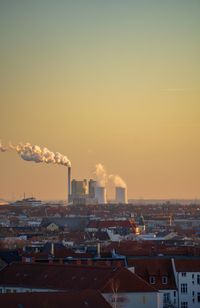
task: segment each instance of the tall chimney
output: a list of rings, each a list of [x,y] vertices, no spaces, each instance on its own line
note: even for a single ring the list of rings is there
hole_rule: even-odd
[[[70,202],[71,190],[71,167],[68,167],[68,202]]]

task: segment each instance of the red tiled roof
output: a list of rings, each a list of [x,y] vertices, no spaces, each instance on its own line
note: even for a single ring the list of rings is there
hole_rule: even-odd
[[[197,247],[179,246],[181,247],[173,246],[167,246],[164,244],[158,243],[154,241],[133,241],[127,240],[129,241],[113,242],[111,243],[103,249],[106,251],[112,251],[112,249],[115,249],[118,254],[129,256],[145,256],[156,255],[160,254],[173,256],[177,255],[194,256],[200,256],[200,249]]]
[[[174,260],[175,264],[176,271],[179,272],[200,272],[200,259],[181,259],[179,260]]]
[[[157,290],[152,286],[140,277],[132,272],[125,268],[122,268],[122,269],[116,272],[116,273],[107,283],[101,290],[104,293],[111,293],[115,291],[122,293],[129,292],[156,292]]]
[[[111,307],[106,301],[103,297],[98,291],[90,290],[86,290],[79,292],[60,292],[62,293],[57,292],[43,293],[30,293],[0,294],[0,307],[6,307],[13,308],[20,307],[20,303],[24,308],[42,308],[46,307],[51,308],[58,308],[56,307],[63,308],[69,307],[84,308],[107,308]]]
[[[135,269],[135,273],[137,274],[148,282],[149,282],[150,275],[155,277],[155,282],[154,286],[157,290],[172,289],[176,289],[176,285],[175,281],[171,259],[160,259],[156,258],[150,259],[152,258],[145,259],[139,258],[141,259],[129,259],[128,262],[128,266],[136,268]],[[167,284],[162,284],[162,279],[163,275],[167,277]]]
[[[37,264],[39,263],[31,264],[13,263],[2,270],[0,277],[0,285],[9,286],[13,286],[44,289],[47,288],[57,290],[72,290],[76,291],[88,289],[103,290],[107,293],[110,289],[109,282],[118,279],[120,282],[120,292],[155,292],[154,288],[136,275],[124,268],[99,267],[64,265],[59,265]]]
[[[0,285],[21,286],[44,288],[49,288],[59,290],[73,290],[96,289],[100,286],[105,283],[112,273],[112,269],[104,268],[96,268],[84,266],[72,266],[52,264],[53,265],[37,263],[33,264],[12,263],[1,271],[0,280]]]

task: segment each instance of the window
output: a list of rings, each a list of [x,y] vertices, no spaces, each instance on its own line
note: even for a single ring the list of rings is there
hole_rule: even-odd
[[[197,274],[197,284],[200,284],[200,274]]]
[[[193,290],[192,292],[192,296],[195,296],[195,292]]]
[[[142,300],[143,304],[146,304],[146,296],[143,296]]]
[[[121,303],[119,302],[123,303],[125,301],[125,297],[121,296],[120,296],[117,294],[113,296],[112,295],[111,302],[117,303]],[[87,302],[86,301],[84,302],[86,307],[87,306],[89,305],[86,305]]]
[[[181,308],[188,308],[188,302],[181,302]]]
[[[197,295],[197,302],[200,302],[200,292],[198,292]]]
[[[163,300],[164,304],[165,304],[170,302],[170,293],[164,293]]]
[[[4,290],[0,289],[0,293],[3,293],[3,291]]]
[[[194,279],[194,274],[192,274],[192,279]]]
[[[186,272],[182,272],[182,277],[186,277]]]
[[[167,284],[168,282],[168,277],[166,276],[162,276],[162,284]]]
[[[11,289],[6,289],[6,293],[11,293]]]
[[[176,291],[174,291],[174,297],[176,297]]]
[[[174,299],[174,305],[176,305],[176,299]]]
[[[155,284],[156,283],[155,276],[150,276],[149,279],[150,284]]]
[[[187,293],[187,285],[188,284],[185,283],[181,284],[181,293]]]

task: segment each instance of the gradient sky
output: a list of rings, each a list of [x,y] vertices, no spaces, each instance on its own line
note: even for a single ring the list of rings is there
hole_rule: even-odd
[[[69,0],[0,0],[0,139],[5,143],[30,142],[67,155],[72,163],[73,177],[79,179],[91,177],[95,164],[100,162],[104,164],[110,173],[119,174],[127,182],[129,198],[200,198],[200,31],[200,0],[140,0]],[[66,178],[66,168],[61,166],[38,164],[23,161],[13,152],[0,153],[0,198],[19,198],[24,193],[44,199],[65,198],[67,193]]]

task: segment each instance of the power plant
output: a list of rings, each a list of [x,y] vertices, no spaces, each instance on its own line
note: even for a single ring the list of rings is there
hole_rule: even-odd
[[[107,203],[106,196],[106,189],[105,187],[97,186],[95,188],[95,199],[96,199],[98,204],[105,204]]]
[[[127,191],[126,187],[121,187],[117,186],[115,189],[115,193],[116,199],[115,197],[116,203],[128,203],[127,200]]]
[[[42,147],[37,145],[33,145],[29,142],[23,143],[19,143],[16,145],[10,144],[6,147],[2,146],[0,141],[0,151],[5,152],[9,150],[13,150],[24,160],[28,162],[43,163],[50,164],[54,164],[61,165],[67,167],[68,173],[67,179],[68,181],[68,195],[67,199],[69,205],[70,203],[77,204],[107,204],[106,185],[109,180],[113,182],[116,189],[116,196],[115,203],[127,203],[127,195],[126,184],[120,176],[111,174],[109,175],[106,170],[104,166],[100,163],[95,165],[95,176],[96,180],[90,179],[88,183],[87,179],[80,181],[74,180],[76,179],[71,180],[71,163],[69,159],[64,155],[59,152],[53,152],[46,147]]]
[[[104,186],[99,184],[99,182],[93,179],[88,180],[86,179],[80,180],[72,179],[71,181],[71,167],[68,167],[68,204],[84,205],[91,204],[107,204],[107,200],[106,189],[105,184]],[[115,189],[115,199],[114,203],[120,203],[124,204],[128,203],[127,198],[127,191],[126,187],[116,186]]]

